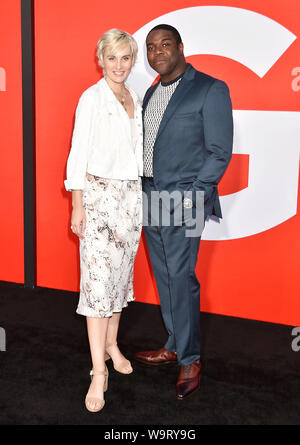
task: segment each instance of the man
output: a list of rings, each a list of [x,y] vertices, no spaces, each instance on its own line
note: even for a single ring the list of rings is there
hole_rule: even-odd
[[[219,200],[217,186],[231,158],[233,133],[232,108],[228,88],[225,83],[196,70],[185,60],[182,40],[177,30],[171,26],[162,24],[155,27],[150,31],[146,39],[147,55],[150,66],[160,75],[160,81],[146,92],[143,103],[144,121],[144,168],[143,189],[149,201],[153,192],[168,191],[171,195],[175,190],[183,194],[183,207],[193,207],[194,214],[198,206],[196,199],[197,192],[204,194],[204,218],[211,214],[222,217]],[[200,236],[188,236],[186,224],[162,225],[161,221],[155,225],[145,225],[144,231],[159,294],[163,319],[169,336],[165,346],[157,351],[137,352],[134,358],[140,362],[151,365],[161,365],[169,363],[177,363],[181,366],[176,388],[176,397],[180,400],[191,394],[199,387],[201,367],[200,356],[200,287],[195,272]],[[184,197],[187,191],[193,194],[191,199]],[[149,214],[154,211],[150,206]]]

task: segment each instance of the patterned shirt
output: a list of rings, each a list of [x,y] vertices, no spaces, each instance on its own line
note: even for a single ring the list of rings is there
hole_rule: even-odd
[[[160,82],[150,99],[147,105],[144,116],[144,160],[143,158],[144,166],[144,176],[149,177],[153,177],[153,150],[156,138],[164,113],[171,98],[182,77],[182,75],[172,81],[167,83]]]

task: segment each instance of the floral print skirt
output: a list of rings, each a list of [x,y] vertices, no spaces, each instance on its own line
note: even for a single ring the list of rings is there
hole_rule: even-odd
[[[133,289],[133,267],[140,239],[142,226],[142,192],[141,179],[135,180],[121,180],[107,179],[87,174],[85,187],[82,197],[87,220],[84,235],[84,239],[80,240],[80,267],[81,271],[79,304],[76,312],[84,316],[102,318],[111,316],[115,312],[120,312],[129,302],[134,300]]]

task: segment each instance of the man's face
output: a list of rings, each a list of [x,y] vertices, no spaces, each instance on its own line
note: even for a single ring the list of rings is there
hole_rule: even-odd
[[[148,62],[153,69],[161,75],[171,75],[176,72],[182,62],[183,52],[183,47],[182,43],[177,44],[175,37],[171,31],[163,30],[155,30],[150,33],[146,40]]]

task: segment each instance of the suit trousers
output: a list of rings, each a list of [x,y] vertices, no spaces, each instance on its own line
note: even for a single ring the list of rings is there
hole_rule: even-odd
[[[149,218],[148,224],[144,224],[144,231],[153,270],[159,295],[162,315],[168,335],[168,339],[165,345],[166,350],[177,352],[178,361],[180,365],[188,365],[200,358],[200,285],[195,273],[200,237],[186,237],[186,226],[164,226],[160,223],[155,226],[150,224],[151,219],[151,192],[156,190],[152,178],[143,178],[143,190],[147,199],[147,210],[144,206],[144,221],[146,213]]]

